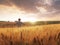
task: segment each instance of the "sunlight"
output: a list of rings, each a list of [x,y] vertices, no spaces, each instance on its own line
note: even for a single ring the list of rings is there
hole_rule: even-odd
[[[36,22],[37,20],[37,19],[33,17],[28,20],[31,22]]]
[[[28,22],[36,22],[37,20],[37,19],[33,17],[28,17],[30,18],[21,18],[23,19],[20,21],[25,22],[27,21]]]

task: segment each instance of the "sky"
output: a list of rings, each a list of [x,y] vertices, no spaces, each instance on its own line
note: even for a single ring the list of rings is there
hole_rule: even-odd
[[[0,0],[0,21],[17,21],[19,17],[20,19],[21,17],[21,21],[25,22],[26,21],[34,21],[32,22],[37,21],[60,21],[60,0]]]

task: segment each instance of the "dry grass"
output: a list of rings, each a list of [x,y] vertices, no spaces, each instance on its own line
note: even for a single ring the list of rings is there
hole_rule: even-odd
[[[59,43],[60,41],[60,34],[59,36],[60,30],[60,24],[56,24],[52,25],[46,25],[36,26],[32,26],[26,27],[28,26],[24,27],[20,27],[10,28],[0,28],[0,45],[60,45]]]

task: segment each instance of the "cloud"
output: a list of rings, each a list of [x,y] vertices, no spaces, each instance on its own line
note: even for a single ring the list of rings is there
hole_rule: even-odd
[[[60,10],[60,0],[55,0],[53,4],[53,6],[56,10]]]
[[[53,14],[56,13],[56,11],[58,12],[57,10],[60,10],[60,0],[0,0],[0,5],[7,5],[7,6],[11,6],[14,5],[19,8],[17,8],[28,13],[38,13],[38,12],[40,13],[39,10],[36,7],[44,7],[47,11],[48,14],[53,13]],[[49,12],[49,13],[48,12]],[[53,12],[54,12],[54,13]]]
[[[38,7],[44,6],[45,7],[49,7],[49,4],[48,6],[45,4],[43,4],[47,1],[41,0],[0,0],[0,4],[7,5],[11,6],[14,5],[19,8],[21,8],[19,9],[25,11],[29,13],[29,12],[34,13],[35,11],[35,13],[40,11],[36,8],[36,7],[40,6]],[[47,8],[47,9],[48,9],[49,8]]]
[[[0,0],[0,5],[4,5],[11,6],[10,2],[7,0]]]
[[[9,1],[18,7],[22,9],[20,10],[25,10],[27,12],[32,12],[30,13],[34,12],[38,12],[37,8],[36,7],[37,5],[35,4],[37,4],[39,0],[11,0]]]

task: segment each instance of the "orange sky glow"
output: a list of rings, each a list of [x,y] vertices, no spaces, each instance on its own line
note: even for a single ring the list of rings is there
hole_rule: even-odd
[[[0,0],[0,21],[18,21],[18,17],[19,19],[20,17],[22,22],[28,22],[26,21],[30,22],[43,21],[60,21],[60,0]]]
[[[0,20],[2,20],[6,21],[4,20],[9,21],[17,21],[18,18],[21,18],[21,21],[24,22],[28,21],[31,22],[39,21],[40,20],[35,17],[37,16],[33,16],[37,14],[32,13],[25,13],[24,11],[20,11],[17,7],[13,6],[12,7],[1,5],[0,6],[0,16],[1,14]],[[45,10],[43,9],[42,9],[43,11]]]

